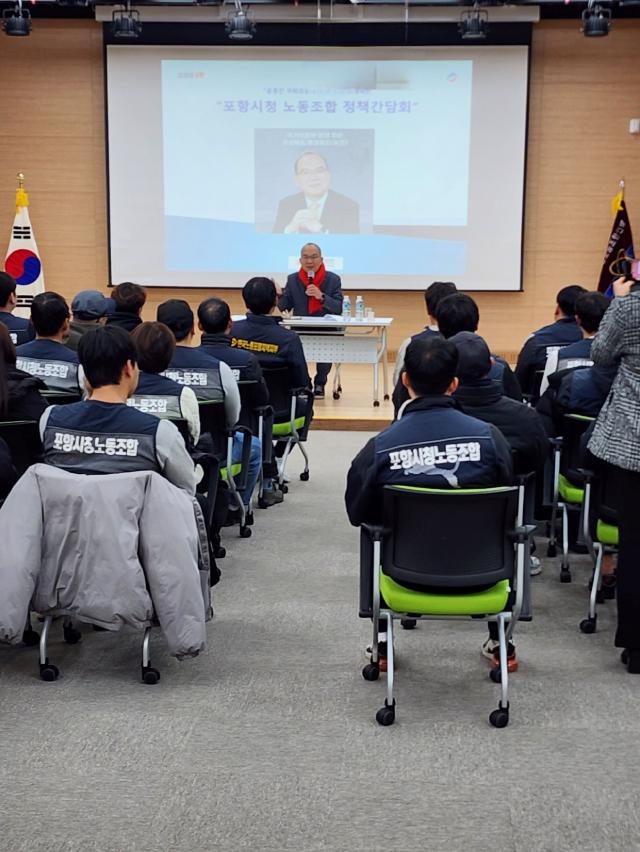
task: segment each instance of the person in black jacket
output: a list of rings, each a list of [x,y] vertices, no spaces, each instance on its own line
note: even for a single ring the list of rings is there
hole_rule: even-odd
[[[440,299],[436,308],[437,320],[440,334],[447,339],[461,332],[477,332],[480,316],[477,304],[470,296],[459,292],[455,292]],[[520,385],[508,363],[499,356],[492,354],[492,365],[489,378],[499,386],[503,395],[518,401],[522,401],[522,393]],[[399,408],[407,399],[406,391],[400,380],[396,383],[392,397],[396,416]]]
[[[17,480],[17,473],[13,465],[9,448],[5,441],[0,438],[0,503],[6,498]]]
[[[560,290],[557,295],[554,319],[554,323],[541,328],[531,334],[522,348],[518,357],[515,373],[524,393],[531,394],[535,392],[534,381],[536,372],[544,369],[548,353],[552,348],[565,346],[580,340],[582,336],[581,331],[575,320],[575,310],[576,300],[580,294],[587,291],[580,285],[571,285]]]
[[[17,298],[16,294],[17,286],[15,279],[5,272],[0,272],[0,322],[8,328],[12,343],[17,346],[35,339],[35,330],[29,320],[18,316],[13,313],[17,306]]]
[[[422,487],[447,488],[487,487],[512,484],[513,475],[511,450],[499,429],[461,411],[453,397],[459,384],[456,375],[459,352],[453,342],[436,337],[425,340],[414,340],[407,347],[402,381],[411,399],[403,408],[399,419],[369,441],[353,460],[348,474],[345,501],[349,520],[355,527],[367,523],[379,524],[382,519],[382,490],[385,485],[398,484]],[[371,610],[370,546],[367,537],[362,537],[360,605],[361,614]],[[512,672],[517,666],[514,647],[509,647],[509,667]],[[491,649],[497,648],[497,633],[490,632]]]
[[[113,288],[111,297],[115,305],[115,311],[107,315],[107,325],[115,325],[130,332],[142,323],[141,312],[147,297],[145,289],[139,285],[131,282],[124,282]]]
[[[0,419],[7,420],[38,420],[48,405],[45,399],[41,396],[40,391],[46,390],[46,385],[39,379],[16,367],[16,351],[7,328],[0,323]]]

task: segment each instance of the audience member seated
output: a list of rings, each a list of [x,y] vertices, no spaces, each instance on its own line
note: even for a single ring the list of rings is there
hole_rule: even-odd
[[[245,320],[234,322],[231,329],[231,345],[237,349],[247,351],[255,355],[263,367],[278,367],[286,365],[290,368],[292,387],[310,387],[310,381],[308,368],[299,336],[295,332],[281,326],[282,317],[274,315],[277,303],[277,291],[273,281],[264,277],[254,277],[247,282],[243,289],[243,299],[248,310]]]
[[[17,480],[17,474],[12,462],[10,451],[8,446],[4,440],[0,438],[0,503],[6,498]]]
[[[65,346],[63,342],[69,331],[69,310],[66,300],[56,292],[46,291],[34,297],[31,307],[31,320],[36,332],[36,339],[18,346],[16,350],[18,368],[42,379],[49,390],[68,393],[81,394],[83,388],[82,371],[79,367],[77,354]]]
[[[28,319],[12,315],[17,306],[17,299],[16,292],[17,288],[16,281],[7,272],[0,272],[0,322],[8,328],[13,344],[17,346],[30,341],[35,338],[35,331]]]
[[[479,310],[475,301],[469,296],[462,293],[456,292],[450,295],[442,297],[438,302],[436,310],[439,330],[442,336],[447,339],[461,332],[476,332],[479,324]],[[507,362],[499,356],[492,354],[492,366],[489,378],[499,386],[502,394],[518,401],[522,401],[522,392],[513,372]],[[394,389],[392,397],[396,416],[399,408],[408,398],[407,392],[402,382],[398,381]]]
[[[200,418],[198,404],[195,394],[190,387],[180,384],[161,374],[169,366],[175,347],[175,340],[170,330],[161,322],[143,322],[130,334],[136,349],[138,367],[140,371],[137,387],[127,400],[127,405],[161,418],[170,420],[183,419],[187,422],[189,434],[194,447],[200,437]]]
[[[44,446],[45,462],[75,473],[102,474],[147,470],[159,472],[175,485],[194,495],[196,486],[196,475],[194,465],[175,424],[135,409],[125,403],[136,388],[139,374],[135,346],[129,334],[120,327],[99,326],[83,335],[79,343],[78,356],[83,367],[90,395],[88,400],[68,405],[55,405],[47,408],[40,420],[40,430]]]
[[[586,292],[585,288],[578,285],[570,285],[560,290],[557,295],[554,322],[533,332],[526,341],[518,357],[515,373],[525,394],[531,394],[534,387],[535,373],[544,369],[548,353],[554,348],[566,346],[580,340],[582,336],[581,331],[575,320],[575,304],[579,295]]]
[[[414,339],[427,339],[431,336],[436,335],[440,336],[437,321],[437,307],[441,300],[456,292],[456,283],[435,281],[425,290],[424,295],[428,320],[427,326],[421,331],[405,339],[399,347],[396,357],[393,379],[394,387],[397,383],[404,365],[404,354],[409,343]]]
[[[44,411],[48,404],[38,391],[46,389],[46,385],[39,379],[16,367],[16,351],[7,328],[0,323],[0,420],[38,420]]]
[[[129,282],[123,282],[112,289],[111,298],[115,304],[115,310],[111,313],[108,309],[107,320],[107,325],[115,325],[131,332],[142,322],[141,313],[147,297],[145,289],[139,285]]]
[[[86,290],[78,293],[72,301],[71,309],[72,313],[68,337],[64,343],[73,351],[77,351],[78,342],[83,334],[97,325],[105,323],[109,309],[109,300],[101,292],[94,290]]]
[[[433,336],[426,340],[412,340],[405,353],[405,367],[401,379],[409,394],[410,402],[403,407],[398,420],[369,441],[353,461],[348,475],[345,499],[348,516],[353,525],[378,524],[382,521],[382,490],[385,485],[409,485],[414,487],[445,488],[487,487],[511,484],[513,479],[511,451],[499,428],[460,411],[453,397],[458,387],[457,371],[458,351],[453,342]],[[371,579],[368,570],[361,573],[361,612],[371,608]],[[490,625],[490,639],[483,647],[483,654],[497,648],[497,625]],[[371,554],[367,540],[363,536],[362,565],[370,565]],[[517,666],[514,647],[509,647],[509,668],[514,671]]]
[[[551,349],[547,357],[540,389],[541,395],[547,390],[549,377],[553,373],[569,369],[591,366],[593,362],[591,358],[591,344],[596,334],[603,316],[609,305],[609,299],[601,293],[594,291],[589,291],[580,294],[576,300],[576,308],[575,322],[581,330],[582,336],[580,340],[566,346]]]

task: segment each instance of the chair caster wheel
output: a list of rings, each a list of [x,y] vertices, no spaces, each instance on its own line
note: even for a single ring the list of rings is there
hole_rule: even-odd
[[[390,397],[389,394],[384,394],[384,397],[383,397],[385,401],[389,401]]]
[[[380,405],[380,404],[379,400],[374,400],[373,405],[375,407],[379,407]]]
[[[552,558],[556,557],[557,553],[557,547],[555,543],[550,542],[547,547],[547,556],[548,558]]]
[[[308,481],[309,479],[309,471],[307,470],[300,473],[300,480],[303,481]]]
[[[63,635],[64,641],[68,644],[76,644],[81,641],[82,635],[80,631],[72,625],[64,625],[63,630]]]
[[[406,619],[401,619],[401,627],[405,630],[412,630],[416,628],[417,624],[417,620],[412,618],[408,618]]]
[[[287,494],[289,490],[288,487],[288,485],[284,483],[281,484],[280,489],[281,490],[283,494]]]
[[[214,551],[214,555],[216,559],[221,559],[226,557],[226,548],[225,548],[221,546],[217,546]]]
[[[371,663],[365,666],[362,670],[362,674],[363,678],[367,681],[374,681],[378,680],[380,672],[379,664]]]
[[[336,391],[334,391],[332,395],[334,400],[336,400],[336,401],[340,399],[340,393]]]
[[[157,684],[160,679],[160,673],[157,669],[150,667],[142,667],[142,683],[149,685],[153,685]]]
[[[241,526],[239,532],[240,537],[243,538],[247,538],[251,537],[252,533],[252,531],[250,527],[246,526]]]
[[[498,728],[503,728],[507,726],[509,721],[509,709],[499,708],[493,711],[492,711],[489,717],[489,721],[492,726]]]
[[[59,676],[59,669],[54,665],[49,663],[47,658],[47,660],[44,664],[40,663],[40,675],[41,679],[47,682],[52,682],[56,680]]]
[[[38,645],[40,640],[40,636],[37,631],[33,630],[33,628],[29,627],[23,632],[22,641],[26,646],[32,647]]]
[[[500,667],[495,667],[490,670],[489,675],[490,680],[496,684],[500,684],[502,679],[501,676],[501,671]]]
[[[253,512],[247,512],[245,515],[245,525],[248,526],[253,526],[254,524],[254,517]]]
[[[559,578],[561,583],[571,583],[572,579],[570,570],[568,566],[562,566],[560,572]]]
[[[258,507],[261,509],[265,509],[269,508],[269,504],[261,497],[259,497],[258,500]]]
[[[582,632],[586,634],[592,634],[596,632],[597,617],[589,618],[591,617],[585,619],[580,622],[579,627]]]
[[[395,720],[395,700],[390,708],[385,701],[385,706],[379,709],[376,714],[376,721],[382,726],[388,726],[393,724]]]

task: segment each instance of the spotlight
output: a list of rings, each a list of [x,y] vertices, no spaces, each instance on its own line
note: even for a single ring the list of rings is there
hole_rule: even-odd
[[[489,30],[488,15],[487,11],[474,6],[473,10],[466,10],[462,12],[458,28],[459,34],[463,40],[476,40],[485,39]]]
[[[252,40],[256,32],[256,25],[249,13],[244,10],[242,6],[241,0],[234,0],[235,10],[229,13],[225,27],[226,33],[231,40],[240,41],[245,41]]]
[[[4,32],[9,36],[17,36],[24,37],[30,34],[32,26],[30,13],[27,9],[23,9],[21,0],[13,9],[4,9],[2,15],[3,22],[2,25]]]
[[[112,33],[115,38],[126,39],[134,39],[140,36],[142,29],[139,17],[139,12],[136,10],[131,10],[128,2],[126,6],[113,11],[112,16]]]
[[[588,7],[583,11],[581,16],[582,22],[581,30],[586,37],[603,37],[608,35],[611,27],[611,10],[604,8],[593,0],[589,0]]]

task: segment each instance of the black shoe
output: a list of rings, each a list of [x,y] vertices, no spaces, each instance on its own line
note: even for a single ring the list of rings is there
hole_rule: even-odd
[[[628,672],[634,674],[640,674],[640,649],[625,649],[621,657],[626,664]]]
[[[601,590],[602,596],[604,600],[614,600],[616,595],[616,580],[615,575],[606,575],[602,577]]]
[[[324,399],[325,397],[325,391],[324,387],[318,386],[317,385],[314,389],[314,398],[319,399]]]
[[[229,510],[223,527],[230,527],[239,524],[241,520],[241,512],[239,508],[234,510]]]
[[[283,492],[279,488],[273,487],[268,489],[266,487],[263,491],[262,500],[262,504],[264,508],[270,507],[283,502],[284,498]]]

